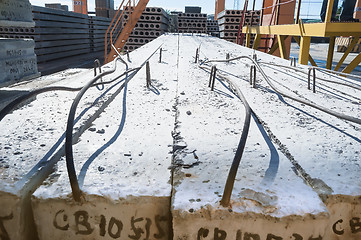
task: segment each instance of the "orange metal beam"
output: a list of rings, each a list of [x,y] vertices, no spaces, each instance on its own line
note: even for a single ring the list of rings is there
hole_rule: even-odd
[[[118,38],[113,41],[113,40],[112,36],[115,29],[114,28],[110,31],[111,39],[111,45],[115,44],[113,49],[113,45],[110,51],[105,58],[105,63],[107,63],[115,59],[116,55],[117,55],[117,51],[119,51],[123,48],[136,24],[143,12],[147,5],[149,1],[150,0],[140,0],[134,8],[132,8],[131,0],[129,0],[129,2],[124,6],[128,7],[129,13],[129,18],[123,29],[121,31]],[[120,18],[123,15],[121,14],[117,20],[115,24],[116,25],[118,25]],[[107,42],[106,40],[105,51],[107,51]],[[108,31],[107,31],[106,36],[107,38],[107,35]],[[125,11],[123,8],[123,12]],[[114,49],[115,47],[117,50]]]

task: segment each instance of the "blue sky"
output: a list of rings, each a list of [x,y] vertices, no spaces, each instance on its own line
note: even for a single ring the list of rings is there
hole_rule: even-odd
[[[184,11],[184,6],[198,6],[202,7],[202,13],[214,14],[215,0],[150,0],[148,6],[153,6],[162,7],[168,10],[177,10]],[[302,3],[301,12],[302,18],[318,18],[321,6],[322,0],[303,0]],[[30,0],[31,4],[40,6],[44,6],[46,2],[47,3],[61,3],[69,6],[69,9],[72,10],[72,0]],[[226,0],[226,9],[233,9],[234,4],[234,0]],[[94,11],[95,4],[95,0],[88,0],[89,11]],[[256,8],[259,9],[262,3],[262,0],[256,0]],[[239,0],[239,5],[243,10],[244,0]],[[117,8],[122,0],[115,0],[115,5]],[[249,1],[250,5],[253,1]],[[338,2],[342,2],[341,0]]]

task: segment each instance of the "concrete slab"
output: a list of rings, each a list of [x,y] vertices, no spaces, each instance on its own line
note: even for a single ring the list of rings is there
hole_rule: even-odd
[[[0,26],[25,27],[34,27],[35,25],[33,21],[32,12],[32,7],[29,1],[30,0],[4,0],[0,2],[0,7],[1,11],[0,16]]]
[[[7,86],[14,83],[24,80],[24,77],[28,79],[35,76],[36,77],[39,75],[37,67],[37,63],[36,56],[34,52],[35,43],[34,40],[26,39],[6,39],[0,38],[0,66],[2,70],[0,74],[0,87]]]
[[[53,170],[54,163],[59,160],[63,153],[62,145],[64,140],[63,134],[68,111],[75,95],[73,92],[50,92],[38,96],[36,101],[19,109],[8,115],[0,122],[1,133],[0,140],[0,159],[1,163],[0,172],[0,192],[2,197],[0,198],[1,212],[0,216],[3,220],[4,228],[8,235],[3,235],[12,239],[32,239],[36,234],[35,227],[32,220],[32,210],[30,204],[30,197],[33,192]],[[60,73],[60,77],[56,75],[47,77],[46,82],[50,82],[52,78],[57,80],[56,85],[78,87],[84,85],[93,75],[93,71],[83,72],[78,70],[70,70]],[[109,94],[97,99],[98,106],[92,106],[94,98],[85,97],[84,101],[81,105],[84,109],[79,120],[83,125],[89,120],[89,116],[93,115],[102,104],[105,101],[110,97]],[[16,88],[18,90],[32,88],[29,83],[26,88],[24,85]],[[92,89],[90,93],[94,92],[98,94],[98,90]],[[33,88],[34,87],[38,82],[32,84]],[[60,81],[67,78],[67,81]],[[76,74],[82,72],[82,74]]]
[[[245,60],[235,64],[218,64],[219,68],[231,73],[240,78],[238,81],[253,110],[260,119],[274,141],[291,162],[298,175],[320,195],[330,214],[330,219],[323,239],[360,239],[359,225],[361,186],[358,177],[360,170],[360,128],[358,124],[343,120],[297,102],[277,95],[261,77],[257,77],[259,86],[255,90],[248,85],[250,61]],[[359,91],[343,85],[332,84],[328,82],[317,80],[316,94],[311,91],[307,90],[307,66],[297,66],[303,73],[290,69],[281,68],[264,64],[265,74],[269,76],[276,87],[293,96],[310,101],[332,110],[360,119],[361,113]],[[289,65],[289,61],[276,58],[270,59],[270,56],[257,52],[258,58],[261,62]],[[317,73],[317,77],[342,83],[346,83],[356,86],[360,86],[360,82],[331,77],[325,74]],[[229,53],[233,56],[239,55],[240,50],[244,53],[249,49],[232,49],[233,44],[229,44],[229,48],[225,47],[218,55]],[[208,54],[210,58],[217,58],[217,56]],[[204,48],[211,48],[205,44]]]
[[[328,220],[328,212],[318,195],[297,176],[293,172],[291,163],[277,148],[272,142],[261,125],[256,120],[252,121],[245,152],[239,169],[229,207],[222,207],[220,203],[229,169],[239,142],[245,115],[243,104],[227,87],[217,82],[215,91],[211,92],[208,86],[209,73],[200,69],[192,61],[192,56],[196,48],[201,46],[201,58],[219,54],[219,46],[229,46],[215,38],[195,37],[182,37],[179,44],[180,48],[178,100],[178,110],[176,131],[179,143],[186,147],[176,152],[175,157],[174,185],[172,207],[174,239],[289,239],[293,237],[297,239],[316,239],[320,236],[324,236]],[[242,54],[251,54],[253,50],[247,49],[242,49]]]
[[[163,53],[163,58],[160,64],[158,53],[150,61],[152,84],[150,89],[146,88],[146,75],[144,69],[134,78],[105,111],[82,136],[74,147],[75,166],[83,194],[83,200],[80,205],[73,201],[65,164],[64,160],[59,162],[53,175],[34,194],[32,202],[40,239],[82,239],[86,238],[101,239],[168,239],[173,235],[170,231],[171,223],[170,207],[171,185],[171,174],[168,168],[171,164],[173,139],[171,133],[174,127],[174,113],[172,109],[175,100],[176,82],[172,75],[176,66],[176,56],[170,53],[175,52],[177,47],[161,38],[131,53],[129,67],[136,67],[148,57],[161,43],[166,42],[161,48],[168,50]]]

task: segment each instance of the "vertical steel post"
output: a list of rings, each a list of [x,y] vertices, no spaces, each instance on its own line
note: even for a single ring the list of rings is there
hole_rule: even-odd
[[[314,67],[313,70],[313,93],[316,93],[316,72]]]
[[[162,48],[160,48],[159,62],[160,64],[162,61]]]
[[[146,67],[146,84],[147,88],[149,88],[151,84],[150,68],[149,60],[148,62],[147,60]]]
[[[213,76],[214,66],[213,67],[212,65],[211,70],[209,81],[208,87],[211,87],[212,80]]]
[[[213,68],[214,68],[212,82],[211,91],[214,91],[215,80],[216,78],[216,73],[217,69],[215,65]]]
[[[253,69],[253,78],[252,87],[255,88],[256,88],[256,67],[254,64],[251,68],[251,72]]]
[[[195,62],[196,64],[198,62],[199,54],[199,49],[197,47],[196,51]]]

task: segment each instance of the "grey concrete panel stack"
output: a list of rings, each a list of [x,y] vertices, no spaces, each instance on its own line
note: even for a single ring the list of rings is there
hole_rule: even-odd
[[[216,20],[209,20],[208,18],[207,23],[207,34],[214,36],[219,37],[219,30],[218,21]]]
[[[38,62],[40,63],[71,56],[90,52],[89,25],[88,15],[71,12],[63,12],[65,11],[55,9],[33,6],[33,10],[34,20],[36,23],[34,37],[36,44],[35,52],[38,56]]]
[[[26,80],[34,76],[38,76],[37,63],[36,55],[34,53],[34,48],[35,44],[33,40],[29,39],[8,39],[0,38],[0,87],[6,86],[10,84],[15,83],[21,80]]]
[[[67,12],[62,10],[33,6],[34,23],[35,27],[23,27],[19,26],[15,27],[3,26],[0,25],[0,38],[15,39],[20,39],[27,38],[35,40],[35,52],[38,56],[37,60],[40,72],[50,73],[53,66],[50,63],[58,64],[57,61],[71,60],[79,57],[85,54],[91,55],[98,54],[100,57],[104,55],[105,40],[104,36],[112,19],[107,18],[90,16],[72,12]],[[57,66],[53,69],[59,69]],[[70,65],[65,68],[71,67]]]
[[[105,45],[105,34],[111,22],[111,19],[103,17],[98,17],[90,16],[89,19],[89,24],[90,50],[91,52],[104,51]],[[110,46],[108,46],[108,50],[110,50]],[[108,33],[108,39],[110,39],[109,36],[110,36]]]
[[[162,35],[163,33],[168,32],[170,19],[168,14],[162,8],[154,7],[147,7],[143,12],[129,38],[125,46],[124,45],[124,50],[128,51],[132,51],[136,49],[158,37]],[[129,18],[127,10],[124,19],[127,20],[123,22],[123,26],[125,26],[126,22]]]
[[[1,0],[0,3],[0,26],[21,27],[33,27],[34,25],[33,19],[31,11],[31,5],[28,0]]]
[[[3,38],[0,34],[0,87],[7,86],[11,84],[32,78],[38,76],[37,59],[34,50],[35,42],[31,39],[24,39],[25,35],[20,39],[9,39]],[[34,26],[31,11],[31,6],[28,0],[0,0],[0,32],[24,31],[25,32],[30,31],[29,29]]]
[[[179,13],[178,16],[178,32],[181,33],[207,33],[207,14],[197,13]]]
[[[243,11],[239,10],[225,10],[218,14],[218,21],[220,33],[220,37],[223,39],[228,40],[226,41],[236,42],[237,37],[240,25],[242,18]],[[246,11],[245,15],[244,22],[245,25],[249,25],[256,26],[260,24],[260,16],[261,12],[258,10],[254,10],[256,11]],[[253,43],[254,35],[253,37],[252,35],[251,42],[251,46]]]

